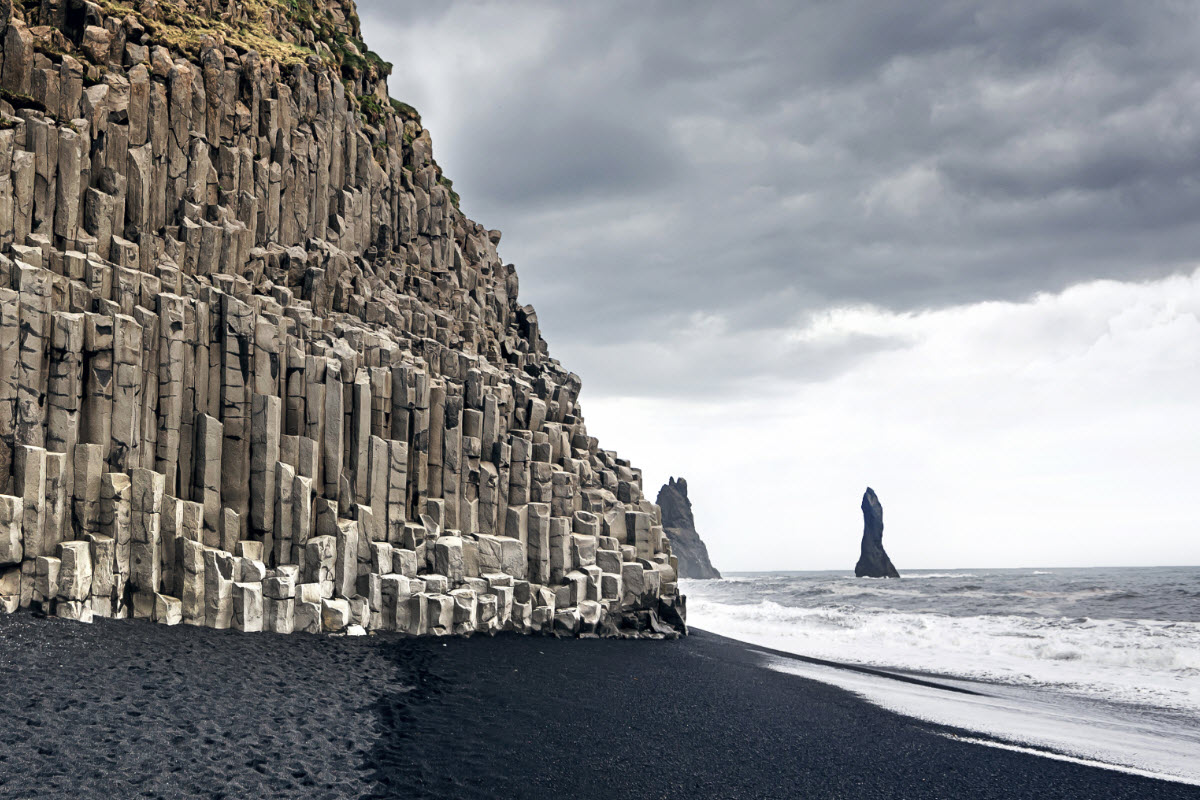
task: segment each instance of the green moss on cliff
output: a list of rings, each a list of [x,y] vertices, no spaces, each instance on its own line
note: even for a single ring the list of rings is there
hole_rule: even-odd
[[[439,183],[447,189],[451,203],[455,208],[460,210],[460,197],[458,193],[453,190],[453,181],[442,174],[439,178]]]
[[[0,99],[9,103],[13,108],[18,110],[27,108],[36,110],[45,113],[47,110],[43,104],[34,98],[28,95],[10,91],[6,89],[0,88]]]
[[[239,18],[228,20],[194,13],[180,4],[163,3],[156,6],[157,18],[152,18],[131,5],[111,0],[100,0],[99,5],[106,14],[120,17],[133,16],[143,25],[153,40],[194,60],[198,60],[202,42],[206,36],[220,37],[230,46],[243,51],[254,50],[264,57],[288,65],[300,62],[316,54],[312,48],[295,42],[284,41],[273,28],[269,11],[274,4],[268,0],[245,0],[238,4]]]
[[[400,101],[393,98],[390,102],[394,110],[406,121],[411,120],[419,123],[421,119],[419,112],[412,106],[406,103]],[[412,143],[410,141],[405,143]]]
[[[362,95],[357,98],[360,110],[366,122],[373,126],[378,126],[383,120],[385,113],[384,107],[374,95]]]
[[[132,4],[118,0],[99,0],[98,5],[107,14],[121,17],[132,16],[142,24],[153,39],[190,58],[196,59],[205,36],[219,36],[230,46],[239,51],[254,50],[264,57],[286,65],[302,62],[314,55],[348,79],[364,76],[370,81],[385,79],[393,66],[368,48],[357,36],[359,25],[356,16],[340,24],[329,7],[309,0],[244,0],[229,3],[228,8],[219,15],[211,16],[191,8],[189,3],[161,3],[145,14]]]

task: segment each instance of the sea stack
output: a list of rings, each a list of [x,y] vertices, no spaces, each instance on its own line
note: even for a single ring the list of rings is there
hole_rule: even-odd
[[[243,631],[444,634],[511,632],[552,635],[672,636],[685,630],[672,553],[637,468],[590,436],[579,400],[581,380],[551,356],[533,307],[518,300],[519,276],[497,251],[502,234],[467,218],[416,110],[387,94],[391,66],[367,47],[353,1],[247,3],[207,0],[122,5],[74,1],[0,6],[0,611],[31,607],[61,618],[127,617]]]
[[[712,566],[707,549],[696,530],[690,501],[688,497],[686,479],[672,477],[660,490],[656,501],[661,509],[664,530],[671,545],[673,554],[678,558],[679,577],[695,579],[721,579],[719,571]]]
[[[884,549],[882,543],[882,536],[884,527],[882,506],[873,490],[868,487],[863,497],[861,506],[864,519],[864,529],[861,547],[861,554],[855,568],[855,577],[899,578],[900,576]]]

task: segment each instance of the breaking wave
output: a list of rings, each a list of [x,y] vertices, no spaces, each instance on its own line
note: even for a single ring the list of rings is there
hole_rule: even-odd
[[[692,626],[766,647],[825,659],[1020,685],[1039,686],[1112,701],[1186,712],[1200,712],[1200,619],[1134,618],[1134,611],[1144,611],[1151,587],[1114,586],[1101,579],[1056,581],[1039,576],[1044,585],[1033,588],[1007,574],[932,573],[952,584],[944,588],[929,588],[943,581],[856,581],[841,575],[762,576],[757,580],[683,582]],[[1200,570],[1159,583],[1172,599],[1187,591],[1180,585],[1200,580]]]

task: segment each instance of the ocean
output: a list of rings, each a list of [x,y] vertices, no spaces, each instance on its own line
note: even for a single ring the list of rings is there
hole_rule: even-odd
[[[904,571],[900,580],[856,579],[851,572],[785,572],[729,574],[722,580],[682,582],[691,626],[757,645],[808,657],[875,668],[886,674],[932,678],[944,685],[977,693],[969,695],[791,659],[774,658],[774,667],[841,686],[895,711],[985,736],[987,745],[1029,747],[1052,757],[1063,757],[1200,784],[1200,567],[1032,569]]]

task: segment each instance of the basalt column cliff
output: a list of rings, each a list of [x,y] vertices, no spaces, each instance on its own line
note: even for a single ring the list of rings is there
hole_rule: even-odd
[[[362,43],[354,4],[348,0],[26,1],[0,2],[0,608],[35,606],[62,617],[128,616],[252,631],[398,630],[416,634],[487,631],[669,635],[685,629],[675,567],[656,506],[643,497],[640,472],[589,437],[578,403],[580,380],[548,355],[533,308],[518,304],[516,271],[496,254],[501,235],[465,218],[414,109],[387,97],[387,66]]]

